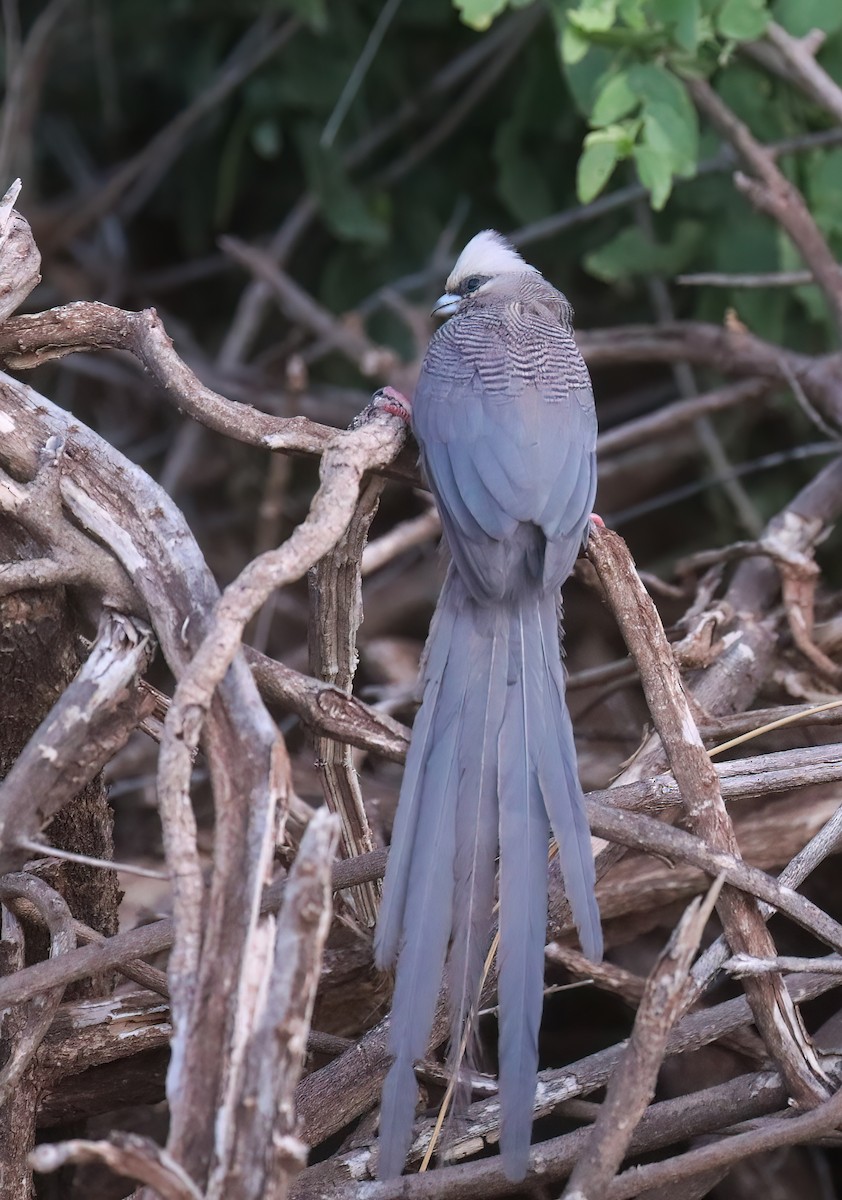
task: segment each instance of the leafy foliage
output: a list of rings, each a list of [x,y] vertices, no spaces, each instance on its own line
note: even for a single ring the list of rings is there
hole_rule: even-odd
[[[699,138],[696,112],[680,78],[685,72],[707,73],[732,52],[737,43],[761,37],[771,16],[764,0],[608,0],[581,0],[575,7],[567,0],[554,0],[553,13],[560,36],[560,53],[567,72],[578,76],[578,101],[595,130],[611,129],[610,142],[617,149],[609,171],[599,173],[599,186],[592,192],[593,172],[584,168],[580,174],[579,197],[586,203],[604,187],[618,162],[631,159],[656,211],[664,208],[675,179],[692,177],[697,163]],[[585,140],[583,158],[596,154],[606,163],[605,139],[591,136]]]

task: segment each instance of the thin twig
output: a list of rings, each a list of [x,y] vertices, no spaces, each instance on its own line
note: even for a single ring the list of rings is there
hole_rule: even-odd
[[[738,978],[751,974],[764,974],[771,971],[792,972],[825,972],[836,975],[842,975],[842,955],[831,955],[815,958],[788,956],[779,956],[773,959],[761,959],[742,954],[731,956],[723,965],[723,970]]]
[[[741,273],[703,272],[676,276],[674,283],[682,286],[715,287],[741,289],[761,289],[807,285],[815,282],[812,272],[808,270],[756,273]]]
[[[45,1174],[58,1170],[67,1163],[102,1163],[117,1175],[134,1179],[149,1185],[164,1200],[203,1200],[202,1193],[174,1159],[148,1138],[126,1133],[113,1133],[108,1140],[98,1141],[73,1140],[38,1145],[29,1157],[34,1170]]]
[[[793,36],[774,20],[767,25],[763,41],[773,47],[784,67],[787,78],[792,79],[800,89],[833,116],[837,124],[842,123],[842,89],[817,61],[815,56],[823,38],[816,44],[815,40],[810,41]]]
[[[357,507],[347,528],[335,546],[310,572],[309,587],[311,613],[310,638],[310,667],[314,674],[350,697],[358,658],[357,633],[363,617],[360,563],[371,523],[376,515],[385,480],[372,476],[361,490]],[[342,854],[349,859],[374,850],[374,843],[351,750],[347,743],[321,736],[316,739],[315,753],[327,806],[340,817]],[[353,890],[348,898],[362,926],[369,928],[375,925],[379,904],[380,884],[372,881]]]
[[[402,0],[386,0],[370,30],[362,51],[351,70],[333,109],[325,124],[320,139],[320,144],[324,147],[331,147],[336,136],[358,91]]]

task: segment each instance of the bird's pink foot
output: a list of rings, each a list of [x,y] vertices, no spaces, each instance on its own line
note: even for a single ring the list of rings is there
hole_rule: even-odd
[[[377,391],[372,398],[373,402],[380,410],[396,416],[403,420],[407,425],[411,423],[411,403],[401,392],[390,386],[385,386]]]
[[[590,515],[590,519],[593,523],[602,528],[605,528],[605,522],[597,513],[593,513]]]

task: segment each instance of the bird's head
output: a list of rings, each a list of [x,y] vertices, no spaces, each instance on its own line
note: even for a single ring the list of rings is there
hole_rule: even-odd
[[[485,230],[475,235],[465,246],[446,282],[446,291],[437,301],[432,311],[434,315],[444,317],[452,315],[464,301],[491,291],[495,285],[506,277],[528,273],[538,274],[537,269],[527,264],[510,243],[500,234],[492,230]]]

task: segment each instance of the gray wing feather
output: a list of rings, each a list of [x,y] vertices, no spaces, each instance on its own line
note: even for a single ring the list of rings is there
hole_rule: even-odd
[[[513,535],[519,520],[499,502],[499,479],[491,472],[479,470],[481,466],[476,456],[477,443],[469,443],[454,439],[443,449],[451,470],[455,486],[462,500],[485,535],[494,541],[500,541]]]
[[[533,524],[542,529],[549,544],[543,585],[557,588],[571,569],[581,545],[592,503],[596,477],[595,462],[596,425],[591,395],[585,388],[571,389],[564,399],[545,399],[534,383],[511,378],[509,392],[489,394],[480,375],[456,371],[450,376],[423,369],[413,404],[413,424],[423,451],[424,465],[440,509],[451,522],[450,548],[477,599],[499,596],[498,574],[506,565],[499,552],[499,543],[511,539],[518,524]],[[483,590],[483,570],[488,572],[488,588]]]

